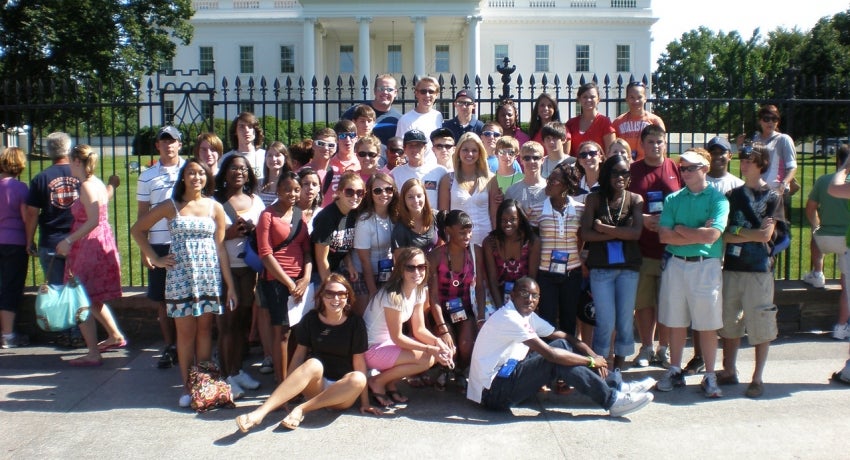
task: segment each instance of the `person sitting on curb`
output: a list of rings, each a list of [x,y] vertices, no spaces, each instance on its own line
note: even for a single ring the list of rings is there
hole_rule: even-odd
[[[480,331],[474,347],[468,383],[467,398],[491,410],[505,410],[535,395],[543,385],[550,384],[560,378],[607,410],[611,416],[620,417],[641,409],[653,400],[653,395],[647,392],[656,381],[650,378],[635,382],[624,383],[619,372],[608,372],[606,358],[594,353],[590,347],[564,332],[557,330],[535,313],[540,296],[539,286],[532,278],[524,277],[517,280],[511,295],[512,302],[496,311],[484,324]]]

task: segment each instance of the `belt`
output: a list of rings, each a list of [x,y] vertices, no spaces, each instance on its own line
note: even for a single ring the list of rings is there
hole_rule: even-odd
[[[706,260],[714,259],[714,257],[702,256],[681,256],[673,254],[670,255],[673,257],[683,260],[687,262],[700,262]]]

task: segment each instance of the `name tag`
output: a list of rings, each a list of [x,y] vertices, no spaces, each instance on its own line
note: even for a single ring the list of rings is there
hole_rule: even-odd
[[[742,247],[738,245],[728,245],[727,248],[727,254],[734,257],[740,257],[742,251]]]
[[[660,214],[663,209],[663,201],[664,199],[662,191],[647,191],[648,210],[650,214]]]
[[[509,378],[514,371],[518,363],[517,359],[509,359],[506,363],[502,365],[498,372],[496,376],[499,378]]]
[[[378,271],[377,278],[378,282],[386,282],[389,278],[392,271],[393,265],[393,261],[390,259],[382,259],[378,261]]]
[[[467,319],[467,315],[462,302],[461,298],[451,299],[447,304],[447,307],[452,323],[457,323],[463,321]]]
[[[607,242],[608,263],[612,265],[619,264],[623,264],[626,262],[625,259],[623,247],[623,242],[619,240],[613,240]]]
[[[567,264],[569,259],[569,255],[568,251],[556,250],[551,251],[549,271],[553,273],[565,274],[567,270]]]
[[[504,302],[505,306],[510,300],[510,297],[512,292],[514,288],[514,282],[510,281],[506,281],[504,284]]]

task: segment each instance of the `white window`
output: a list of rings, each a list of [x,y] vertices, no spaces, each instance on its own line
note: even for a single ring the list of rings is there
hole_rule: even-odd
[[[402,49],[401,45],[388,45],[387,50],[387,71],[390,73],[402,73]]]
[[[247,74],[252,74],[254,71],[254,50],[253,46],[240,46],[240,53],[239,57],[240,61],[240,73]]]
[[[631,72],[631,45],[616,45],[616,72]]]
[[[535,45],[535,72],[549,72],[549,45]]]
[[[508,56],[509,48],[507,44],[498,44],[494,46],[494,69],[503,63],[503,59]]]
[[[199,70],[201,74],[206,74],[214,72],[214,62],[213,47],[205,46],[200,46],[199,49]]]
[[[436,45],[435,52],[435,71],[445,73],[450,72],[450,50],[449,45]]]
[[[339,69],[340,73],[354,73],[354,49],[353,45],[341,45],[339,51]]]
[[[578,44],[576,47],[576,72],[590,72],[590,45],[582,44]]]
[[[280,47],[280,73],[295,73],[294,52],[294,45],[284,45]]]

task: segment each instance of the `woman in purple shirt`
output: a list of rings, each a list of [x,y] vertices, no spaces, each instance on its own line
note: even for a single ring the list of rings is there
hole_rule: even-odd
[[[0,347],[4,349],[16,347],[24,341],[13,332],[13,326],[17,309],[20,304],[26,277],[27,258],[25,228],[23,219],[28,191],[27,186],[18,179],[26,164],[26,158],[22,149],[15,147],[8,147],[0,155],[0,328],[2,332]]]

